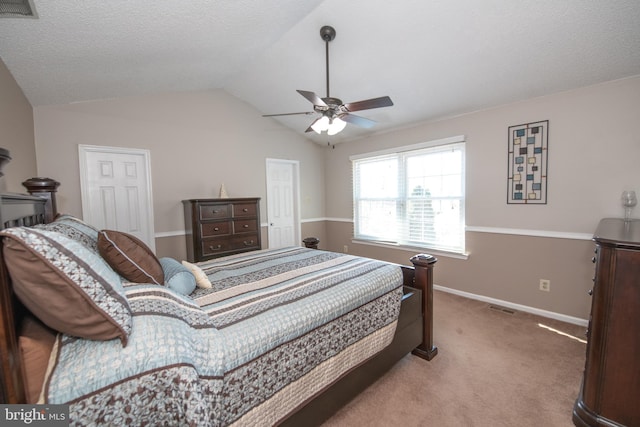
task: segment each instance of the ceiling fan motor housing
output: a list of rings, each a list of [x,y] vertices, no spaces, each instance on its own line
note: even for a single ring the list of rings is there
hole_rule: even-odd
[[[331,97],[325,97],[320,99],[325,102],[326,106],[314,105],[314,110],[330,118],[333,118],[340,114],[345,113],[346,111],[343,106],[342,100],[337,98]]]

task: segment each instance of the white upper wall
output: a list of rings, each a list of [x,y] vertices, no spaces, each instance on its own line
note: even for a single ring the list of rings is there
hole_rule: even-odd
[[[520,102],[447,119],[422,123],[412,127],[380,134],[338,145],[332,150],[326,151],[327,178],[327,216],[331,218],[352,218],[352,199],[350,155],[364,153],[458,135],[466,135],[467,146],[466,205],[466,224],[472,227],[490,227],[580,233],[592,233],[601,217],[621,217],[623,213],[619,197],[623,189],[634,189],[640,192],[640,133],[636,130],[640,115],[640,76],[638,76]],[[507,127],[549,119],[548,196],[547,205],[507,205]],[[633,214],[640,218],[640,206]]]
[[[267,157],[300,161],[301,181],[301,215],[303,219],[318,217],[324,215],[324,167],[323,148],[267,118],[263,118],[254,108],[221,90],[173,93],[35,108],[34,113],[36,147],[39,174],[61,181],[57,197],[59,211],[82,216],[77,145],[81,144],[148,149],[151,153],[155,232],[172,232],[184,230],[184,219],[181,200],[192,198],[218,198],[220,186],[224,183],[230,197],[261,197],[262,221],[266,219],[265,161]]]
[[[261,117],[258,111],[223,91],[189,92],[36,108],[34,114],[38,174],[56,179],[62,183],[57,197],[60,211],[81,215],[77,144],[87,144],[151,149],[156,232],[169,232],[183,229],[182,198],[215,197],[222,182],[232,196],[266,196],[264,162],[267,157],[300,160],[302,218],[352,218],[351,155],[458,135],[467,136],[467,225],[473,227],[492,227],[580,233],[592,233],[600,217],[621,217],[620,194],[625,187],[640,191],[640,134],[634,128],[640,116],[640,76],[592,86],[411,127],[337,145],[334,149],[318,146],[269,119]],[[549,162],[548,203],[544,205],[510,205],[506,203],[507,181],[507,130],[510,126],[549,119]],[[634,214],[640,217],[640,206]],[[263,205],[263,221],[267,211]]]

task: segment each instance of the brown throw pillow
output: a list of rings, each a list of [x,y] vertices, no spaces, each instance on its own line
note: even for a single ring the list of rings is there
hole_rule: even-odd
[[[111,267],[123,277],[131,282],[142,283],[151,283],[163,286],[164,282],[164,275],[162,267],[158,259],[148,246],[143,242],[134,236],[123,232],[108,230],[101,230],[98,235],[98,249],[100,254]]]
[[[55,341],[57,333],[42,323],[32,316],[29,316],[24,319],[21,330],[19,340],[19,344],[22,362],[23,375],[23,379],[25,386],[25,392],[27,399],[26,403],[33,404],[37,403],[43,386],[50,357]]]

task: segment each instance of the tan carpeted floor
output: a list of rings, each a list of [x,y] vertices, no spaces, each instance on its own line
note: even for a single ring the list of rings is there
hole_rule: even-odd
[[[573,404],[579,390],[585,357],[585,327],[573,325],[521,312],[510,314],[489,308],[489,304],[438,291],[434,295],[434,342],[440,352],[430,363],[411,355],[406,356],[383,377],[362,393],[325,423],[323,427],[356,426],[451,426],[572,427],[571,417]]]

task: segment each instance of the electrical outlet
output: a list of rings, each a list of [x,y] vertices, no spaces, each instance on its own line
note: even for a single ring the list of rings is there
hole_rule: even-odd
[[[348,253],[348,245],[344,245],[343,247],[343,251],[344,253]]]
[[[546,279],[540,279],[539,286],[539,288],[541,291],[550,292],[550,280]]]

